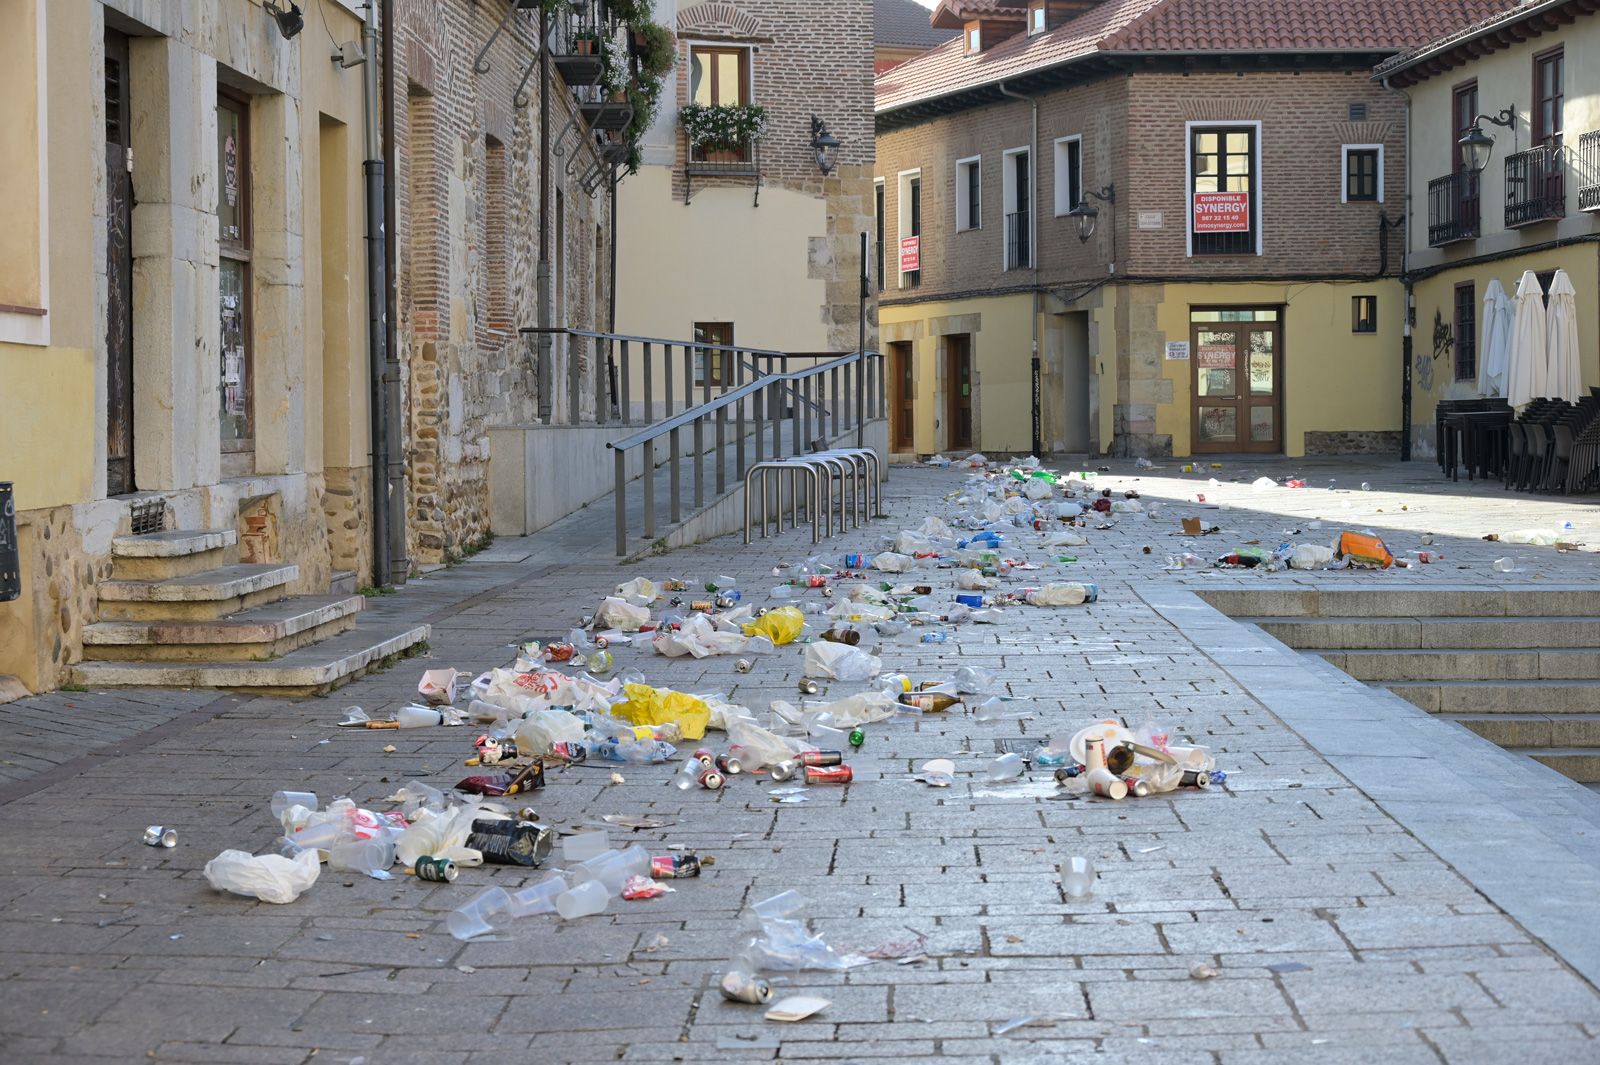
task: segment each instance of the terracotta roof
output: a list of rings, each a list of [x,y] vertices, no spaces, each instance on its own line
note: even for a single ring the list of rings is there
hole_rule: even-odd
[[[925,49],[936,46],[950,39],[957,31],[936,28],[931,24],[929,9],[913,0],[874,0],[875,45],[882,47],[912,47]]]
[[[1497,5],[1493,14],[1479,16],[1476,21],[1461,23],[1451,32],[1446,33],[1387,60],[1376,68],[1375,77],[1384,77],[1412,67],[1477,37],[1489,34],[1540,13],[1565,6],[1565,0],[1523,0],[1509,7],[1504,3]]]
[[[1012,3],[1005,0],[940,0],[932,10],[931,20],[933,25],[943,28],[960,28],[966,21],[983,18],[1025,22],[1027,15],[1026,3]]]
[[[1076,62],[1096,55],[1149,53],[1360,52],[1386,52],[1407,48],[1501,9],[1505,0],[1106,0],[1047,33],[1030,37],[1021,33],[977,55],[967,56],[959,39],[886,72],[876,80],[876,112],[883,113],[919,102],[989,85],[1027,73]]]

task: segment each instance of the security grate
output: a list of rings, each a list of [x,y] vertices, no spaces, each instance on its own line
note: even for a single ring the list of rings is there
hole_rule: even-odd
[[[130,507],[132,528],[132,535],[139,535],[164,531],[166,524],[166,510],[165,501],[159,498],[147,501],[134,503]]]

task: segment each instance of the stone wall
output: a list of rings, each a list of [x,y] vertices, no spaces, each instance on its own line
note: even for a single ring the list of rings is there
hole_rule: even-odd
[[[1306,456],[1321,455],[1399,455],[1401,436],[1400,431],[1338,432],[1307,431],[1304,435],[1304,447]]]

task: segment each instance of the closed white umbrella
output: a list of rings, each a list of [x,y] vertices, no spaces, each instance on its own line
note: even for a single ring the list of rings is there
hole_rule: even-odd
[[[1547,344],[1547,385],[1550,397],[1576,402],[1583,392],[1579,355],[1575,290],[1566,272],[1558,269],[1550,285],[1546,322]]]
[[[1511,300],[1498,279],[1491,279],[1483,297],[1482,341],[1479,347],[1478,370],[1478,389],[1481,396],[1504,396],[1506,389],[1506,371],[1512,339],[1514,310]]]
[[[1547,372],[1546,318],[1541,286],[1532,270],[1524,272],[1517,287],[1511,345],[1506,380],[1506,398],[1512,407],[1521,408],[1534,399],[1548,396]]]

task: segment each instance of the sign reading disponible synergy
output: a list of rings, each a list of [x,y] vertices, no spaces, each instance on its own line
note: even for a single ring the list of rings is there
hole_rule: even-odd
[[[1245,232],[1250,229],[1249,192],[1195,192],[1193,198],[1193,233]]]

